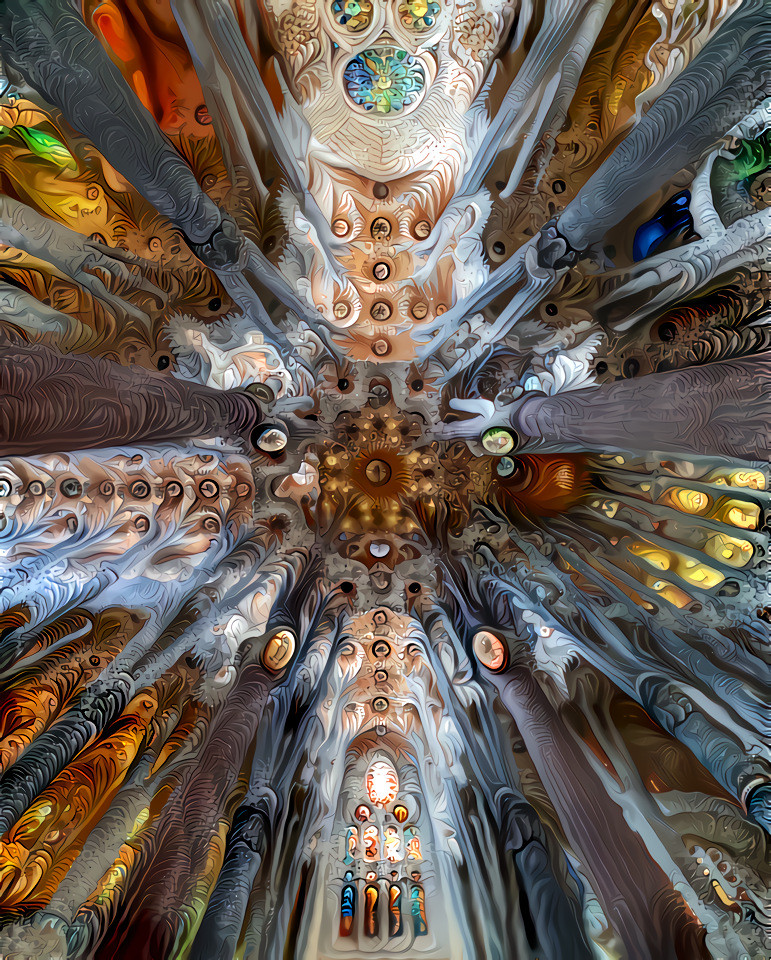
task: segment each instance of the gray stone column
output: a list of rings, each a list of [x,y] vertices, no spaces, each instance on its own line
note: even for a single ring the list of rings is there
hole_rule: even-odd
[[[527,397],[510,412],[510,422],[519,435],[522,449],[535,448],[565,451],[601,451],[640,450],[712,456],[724,456],[745,460],[767,460],[771,452],[771,424],[768,413],[771,400],[771,354],[760,354],[753,357],[692,367],[549,396],[538,395]]]

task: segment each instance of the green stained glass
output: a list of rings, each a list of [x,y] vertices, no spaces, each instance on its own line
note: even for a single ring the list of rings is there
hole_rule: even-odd
[[[74,170],[77,169],[77,162],[67,148],[56,138],[41,131],[20,126],[16,126],[12,129],[22,138],[32,152],[41,158],[55,164],[60,167]]]

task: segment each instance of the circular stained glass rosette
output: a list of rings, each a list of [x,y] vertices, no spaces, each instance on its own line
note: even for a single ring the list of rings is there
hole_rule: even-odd
[[[391,46],[366,50],[352,59],[345,68],[343,77],[347,93],[351,99],[363,112],[385,114],[400,111],[416,102],[425,84],[425,72],[420,62],[406,51]]]
[[[399,14],[402,24],[408,29],[415,32],[423,32],[432,28],[440,11],[439,4],[430,0],[403,0],[399,5]]]
[[[339,26],[343,27],[349,32],[355,33],[366,29],[371,24],[373,7],[371,0],[333,0],[332,7],[332,13]]]

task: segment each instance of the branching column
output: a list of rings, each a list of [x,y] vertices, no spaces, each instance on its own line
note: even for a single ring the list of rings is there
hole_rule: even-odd
[[[629,827],[620,806],[612,800],[598,776],[576,745],[523,657],[499,674],[481,668],[497,688],[502,701],[514,719],[538,773],[547,790],[568,839],[586,866],[609,921],[620,935],[627,949],[629,960],[694,960],[705,956],[702,931],[687,912],[685,905],[661,869],[650,856],[641,837]]]

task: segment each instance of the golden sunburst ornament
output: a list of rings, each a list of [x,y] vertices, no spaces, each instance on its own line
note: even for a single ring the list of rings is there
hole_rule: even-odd
[[[402,455],[385,446],[363,451],[350,463],[350,476],[355,485],[366,495],[378,503],[388,500],[398,500],[407,490],[410,478],[409,466]]]

